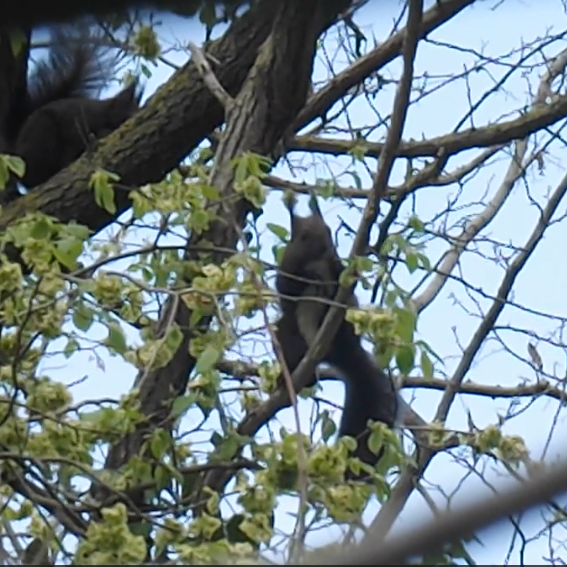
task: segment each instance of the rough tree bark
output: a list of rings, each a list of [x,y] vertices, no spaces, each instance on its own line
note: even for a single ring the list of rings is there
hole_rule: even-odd
[[[41,211],[64,222],[75,220],[97,232],[109,224],[131,206],[127,191],[116,191],[115,200],[117,212],[112,215],[98,207],[87,184],[94,169],[99,167],[120,174],[122,184],[133,187],[160,180],[224,120],[223,109],[205,86],[194,64],[189,62],[175,73],[171,78],[130,121],[103,141],[94,151],[87,153],[70,167],[5,208],[0,218],[0,231],[28,212]],[[213,69],[222,86],[232,95],[237,94],[256,56],[258,48],[266,38],[277,11],[278,2],[261,2],[258,6],[233,24],[222,38],[212,44],[208,52],[221,63]]]

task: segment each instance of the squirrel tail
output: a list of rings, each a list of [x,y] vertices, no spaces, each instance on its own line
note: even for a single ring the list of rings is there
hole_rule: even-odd
[[[110,50],[102,44],[101,37],[93,33],[90,27],[86,24],[53,26],[50,31],[51,43],[47,58],[38,61],[28,80],[27,98],[22,122],[36,110],[52,102],[68,98],[96,98],[112,77],[114,73],[116,59],[112,60],[110,56]]]

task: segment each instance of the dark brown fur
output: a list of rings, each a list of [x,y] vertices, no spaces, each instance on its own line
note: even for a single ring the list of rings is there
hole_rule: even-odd
[[[26,162],[26,172],[21,182],[28,188],[32,188],[45,182],[80,157],[87,148],[90,141],[103,138],[116,129],[137,110],[138,104],[135,93],[136,85],[131,85],[112,98],[103,100],[95,100],[75,98],[58,100],[43,107],[30,116],[23,126],[16,141],[15,152]]]
[[[278,336],[288,368],[292,372],[306,353],[308,344],[313,342],[330,306],[322,300],[334,300],[339,287],[338,281],[343,268],[331,238],[331,233],[313,199],[311,205],[313,214],[307,218],[295,217],[292,205],[290,211],[292,218],[292,236],[283,256],[276,282],[278,292],[301,300],[281,299],[282,318],[279,323],[281,329]],[[367,425],[369,420],[382,422],[394,428],[398,411],[398,395],[392,381],[377,365],[374,359],[362,346],[360,337],[354,332],[353,324],[343,320],[323,360],[339,369],[345,383],[345,394],[344,409],[339,428],[339,436],[351,436],[359,441],[354,455],[367,464],[374,466],[382,455],[382,451],[377,455],[371,452],[367,444],[369,433]],[[350,306],[357,306],[356,298],[353,293],[346,303]],[[287,337],[298,329],[304,341],[298,341],[297,334]],[[307,297],[314,297],[317,301],[306,301]],[[349,473],[348,478],[356,478],[354,474]]]
[[[100,91],[109,81],[114,73],[114,64],[105,49],[101,47],[100,39],[92,35],[87,23],[53,27],[51,35],[52,41],[48,58],[37,64],[28,81],[27,93],[14,109],[6,127],[9,149],[25,161],[27,169],[21,182],[28,190],[43,183],[77,159],[94,139],[103,138],[117,128],[139,108],[140,92],[137,84],[130,85],[113,97],[102,101],[96,99]],[[13,192],[4,195],[4,202],[11,200],[19,195]]]

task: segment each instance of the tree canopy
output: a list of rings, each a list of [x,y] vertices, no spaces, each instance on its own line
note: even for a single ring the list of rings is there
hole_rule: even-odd
[[[3,206],[1,213],[0,341],[1,557],[5,564],[97,564],[330,563],[354,541],[382,541],[419,505],[423,521],[487,486],[497,494],[497,474],[521,483],[548,464],[562,422],[564,359],[561,264],[549,262],[564,220],[563,130],[567,113],[565,30],[552,27],[485,47],[481,22],[488,10],[475,0],[411,1],[390,6],[344,0],[261,0],[254,2],[139,3],[140,9],[107,15],[106,4],[77,3],[77,12],[100,10],[105,42],[122,57],[123,72],[146,76],[148,96],[135,116],[50,180]],[[280,383],[274,327],[278,311],[273,276],[289,235],[285,201],[317,194],[347,268],[358,275],[340,290],[334,304],[345,304],[348,284],[355,285],[362,307],[347,312],[368,349],[395,380],[405,401],[399,432],[373,425],[372,443],[387,448],[369,484],[344,481],[352,439],[336,439],[344,389],[334,368],[319,366],[320,383],[295,395]],[[0,32],[0,123],[5,124],[36,56],[38,24],[75,17],[56,2],[25,20],[24,2]],[[560,500],[547,502],[535,531],[514,517],[504,558],[494,548],[494,561],[525,561],[530,542],[537,546],[530,561],[561,562],[564,510]],[[292,381],[304,387],[340,323],[341,310],[334,305]],[[418,560],[418,564],[473,564],[483,560],[478,541],[470,535]],[[0,162],[3,183],[22,166],[6,146]],[[500,22],[510,4],[494,8]],[[544,553],[536,542],[550,541]]]

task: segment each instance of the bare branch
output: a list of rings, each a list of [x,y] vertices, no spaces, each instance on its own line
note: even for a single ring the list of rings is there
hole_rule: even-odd
[[[204,82],[215,97],[225,110],[226,114],[230,113],[230,111],[234,103],[235,102],[222,86],[216,77],[205,55],[193,42],[189,42],[188,47],[192,55],[193,60]]]
[[[528,137],[515,143],[514,153],[503,181],[500,187],[485,209],[466,225],[460,235],[456,237],[456,243],[444,256],[437,269],[437,274],[424,292],[414,299],[415,309],[420,312],[427,308],[439,293],[447,281],[446,275],[450,274],[457,264],[461,255],[468,245],[480,231],[487,227],[501,209],[509,196],[516,182],[520,179],[531,164],[539,158],[537,154],[532,155],[529,159],[525,160],[528,144]],[[564,70],[567,63],[567,51],[564,51],[555,59],[548,72],[541,82],[532,106],[532,111],[536,112],[544,108],[551,82]]]
[[[294,131],[299,131],[318,117],[324,117],[337,101],[350,89],[357,86],[365,79],[398,57],[402,52],[403,45],[409,32],[406,27],[393,35],[373,50],[333,78],[327,85],[310,98],[307,104],[294,123]],[[464,9],[474,3],[474,0],[438,0],[431,9],[424,13],[421,21],[417,39],[421,39],[445,23],[451,20]],[[288,146],[289,150],[297,150],[296,142],[290,141]],[[427,155],[436,155],[436,151]]]
[[[523,138],[548,127],[563,119],[567,113],[567,95],[561,95],[545,106],[535,106],[529,111],[518,118],[482,127],[468,129],[455,133],[447,134],[422,141],[401,142],[396,150],[396,156],[409,158],[416,157],[435,157],[442,148],[449,157],[468,149],[477,148],[489,148]],[[349,153],[358,143],[353,141],[327,138],[318,138],[298,136],[289,145],[289,149],[295,151],[305,151],[321,153],[338,156]],[[369,157],[378,158],[385,149],[385,143],[365,142],[365,155]]]

